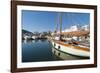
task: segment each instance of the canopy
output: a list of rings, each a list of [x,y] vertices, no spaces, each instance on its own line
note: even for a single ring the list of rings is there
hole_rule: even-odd
[[[89,35],[90,31],[73,31],[69,32],[66,32],[56,33],[60,35],[64,35],[77,36],[85,36]]]

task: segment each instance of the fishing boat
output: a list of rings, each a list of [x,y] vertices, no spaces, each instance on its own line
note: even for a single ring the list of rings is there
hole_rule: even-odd
[[[60,21],[59,19],[60,27],[60,32],[57,32],[57,30],[53,33],[52,32],[52,37],[49,37],[49,39],[51,42],[53,47],[52,50],[53,53],[63,59],[67,59],[67,56],[71,55],[74,56],[84,58],[89,58],[90,56],[90,48],[89,43],[90,45],[89,41],[89,37],[90,31],[88,30],[84,31],[86,30],[82,31],[84,30],[80,31],[82,30],[74,31],[66,32],[62,32],[62,15],[63,14],[59,13],[59,17]],[[57,26],[56,30],[58,27],[58,24]],[[70,58],[72,59],[71,56]]]

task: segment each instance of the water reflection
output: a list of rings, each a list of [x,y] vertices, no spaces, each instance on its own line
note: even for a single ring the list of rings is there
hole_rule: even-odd
[[[52,61],[61,60],[61,59],[55,56],[52,52],[52,47],[51,43],[47,40],[43,40],[45,39],[41,40],[23,40],[22,43],[22,62],[31,62],[44,61]]]

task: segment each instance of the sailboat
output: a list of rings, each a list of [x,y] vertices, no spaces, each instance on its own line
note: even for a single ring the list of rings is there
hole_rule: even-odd
[[[51,38],[49,38],[51,42],[53,47],[52,50],[53,53],[63,59],[67,59],[67,56],[70,55],[78,57],[87,58],[91,57],[90,56],[90,48],[89,43],[88,44],[84,43],[87,42],[87,41],[82,42],[82,40],[86,39],[85,40],[88,38],[88,43],[89,42],[89,33],[91,31],[87,30],[89,31],[74,31],[66,32],[62,32],[62,13],[59,13],[59,21],[60,25],[59,23],[60,27],[60,30],[61,31],[57,32],[58,25],[57,23],[56,31],[53,33]],[[75,40],[76,39],[78,40]]]

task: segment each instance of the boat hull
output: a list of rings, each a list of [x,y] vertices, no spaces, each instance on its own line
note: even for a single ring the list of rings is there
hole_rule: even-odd
[[[52,52],[56,55],[64,59],[68,58],[66,57],[70,55],[72,56],[70,57],[72,60],[73,56],[76,57],[74,56],[81,58],[79,57],[85,58],[89,58],[90,56],[90,52],[88,51],[76,49],[72,46],[70,48],[68,45],[68,47],[60,44],[53,41],[51,41],[53,48],[52,47]]]

